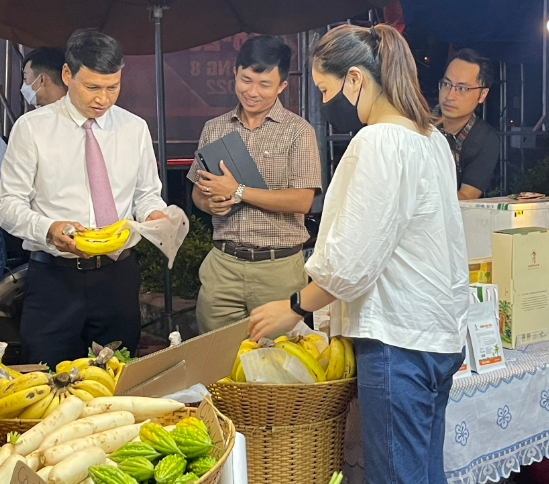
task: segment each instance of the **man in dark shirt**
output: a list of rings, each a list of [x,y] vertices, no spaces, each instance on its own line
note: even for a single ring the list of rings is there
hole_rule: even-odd
[[[499,138],[496,131],[475,113],[477,106],[485,101],[494,77],[492,64],[490,60],[481,56],[471,48],[458,51],[448,65],[444,77],[439,83],[439,104],[442,122],[439,128],[447,137],[456,163],[458,196],[459,200],[477,199],[488,186],[499,157]]]

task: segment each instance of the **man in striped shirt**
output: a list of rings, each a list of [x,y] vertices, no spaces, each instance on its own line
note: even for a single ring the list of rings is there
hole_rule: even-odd
[[[272,300],[287,299],[307,284],[301,247],[309,236],[304,224],[304,216],[310,209],[315,193],[321,189],[320,163],[314,130],[305,120],[283,108],[277,96],[286,88],[292,51],[280,38],[271,36],[258,36],[244,43],[238,55],[235,68],[235,91],[240,103],[233,111],[207,122],[200,137],[199,148],[235,130],[240,134],[267,185],[269,190],[241,186],[221,163],[222,176],[216,176],[200,170],[196,159],[187,177],[195,184],[192,195],[194,203],[203,211],[212,215],[214,228],[214,247],[203,262],[200,271],[201,286],[197,306],[197,320],[200,333],[208,332],[247,317],[252,309]],[[234,203],[243,203],[245,207],[231,215],[227,215]]]

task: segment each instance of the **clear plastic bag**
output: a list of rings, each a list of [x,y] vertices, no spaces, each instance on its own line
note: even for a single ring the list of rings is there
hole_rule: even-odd
[[[204,385],[200,384],[195,384],[189,388],[172,394],[163,396],[162,398],[175,400],[185,404],[190,404],[200,402],[205,398],[210,398],[211,396],[207,389]]]
[[[241,354],[240,358],[247,382],[266,383],[312,383],[314,380],[304,365],[296,358],[291,356],[282,349],[272,348],[261,348],[256,350]]]

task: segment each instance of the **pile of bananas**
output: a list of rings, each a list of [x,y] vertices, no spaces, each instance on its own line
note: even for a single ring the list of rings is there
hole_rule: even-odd
[[[0,378],[0,418],[43,419],[52,413],[70,394],[79,398],[84,402],[88,402],[97,397],[113,396],[118,379],[124,366],[112,353],[110,349],[95,359],[91,358],[83,358],[76,360],[63,362],[56,366],[57,373],[53,375],[41,372],[34,372],[26,374],[9,374],[14,379]],[[101,361],[106,353],[110,358],[105,362]]]
[[[351,340],[342,336],[333,336],[328,343],[324,337],[316,333],[309,334],[303,337],[296,332],[281,336],[274,340],[263,339],[258,344],[247,339],[242,342],[232,369],[231,375],[221,380],[223,382],[245,382],[246,378],[240,358],[242,354],[260,348],[267,348],[272,347],[284,350],[285,352],[301,361],[316,383],[356,377],[356,360]]]
[[[77,249],[91,256],[107,254],[121,249],[129,236],[129,230],[125,229],[119,230],[125,220],[121,220],[109,226],[95,229],[89,228],[81,232],[73,232],[72,236],[75,241]]]

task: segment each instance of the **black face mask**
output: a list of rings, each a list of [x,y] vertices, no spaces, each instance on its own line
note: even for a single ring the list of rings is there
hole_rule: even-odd
[[[360,121],[357,108],[360,97],[362,85],[360,89],[357,101],[357,105],[353,105],[343,93],[343,89],[345,85],[345,78],[343,85],[340,91],[331,99],[322,105],[321,112],[325,119],[336,128],[339,132],[356,132],[366,125]]]

